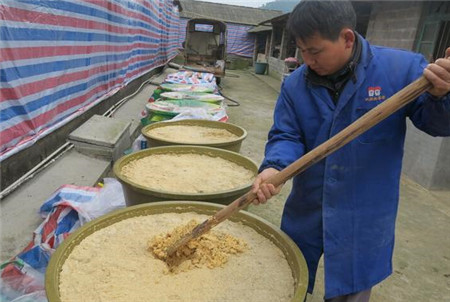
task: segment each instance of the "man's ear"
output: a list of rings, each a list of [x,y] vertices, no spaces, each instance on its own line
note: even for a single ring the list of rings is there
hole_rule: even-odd
[[[345,48],[350,49],[348,48],[352,49],[356,38],[356,36],[353,30],[349,28],[343,28],[340,34],[343,39],[344,39],[345,43]]]

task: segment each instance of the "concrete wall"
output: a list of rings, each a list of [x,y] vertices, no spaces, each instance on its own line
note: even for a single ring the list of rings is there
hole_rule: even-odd
[[[411,122],[408,122],[408,130],[405,143],[405,151],[403,165],[403,173],[424,187],[429,189],[440,190],[446,190],[450,189],[450,138],[432,137],[415,128]]]
[[[268,60],[268,74],[278,79],[282,79],[283,75],[285,72],[285,65],[284,60],[281,60],[273,57],[269,57]]]
[[[435,138],[430,136],[414,127],[412,123],[408,121],[408,129],[405,142],[403,168],[403,173],[410,178],[424,187],[429,189],[446,190],[450,189],[450,138]],[[423,8],[423,2],[416,2],[412,1],[404,2],[377,2],[373,5],[366,38],[373,44],[399,48],[410,50],[414,50],[416,38],[421,25],[421,20]]]
[[[408,127],[404,150],[403,173],[426,188],[430,188],[433,187],[433,175],[434,175],[443,139],[429,136],[416,128],[412,123],[408,121]]]
[[[439,154],[437,158],[437,162],[431,184],[431,188],[439,190],[443,189],[447,190],[450,189],[450,138],[442,138],[441,141],[441,146]]]
[[[373,44],[386,46],[405,49],[409,50],[413,50],[417,31],[420,21],[423,3],[422,2],[410,1],[399,2],[383,1],[381,2],[376,2],[373,4],[370,18],[366,35],[366,38]]]
[[[230,55],[227,55],[226,65],[226,69],[232,70],[241,69],[245,69],[252,65],[253,63],[253,58],[244,57],[233,54],[228,54]]]
[[[160,67],[152,70],[131,82],[125,87],[116,93],[85,112],[81,115],[55,131],[39,140],[33,145],[3,160],[1,164],[0,185],[1,190],[3,190],[12,184],[64,144],[70,133],[77,128],[95,114],[103,114],[116,103],[125,97],[136,91],[143,82],[161,71],[163,67]]]

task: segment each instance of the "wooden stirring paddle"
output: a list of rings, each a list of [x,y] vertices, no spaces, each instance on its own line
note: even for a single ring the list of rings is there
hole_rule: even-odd
[[[415,99],[421,94],[433,86],[423,75],[421,77],[404,88],[368,112],[337,134],[300,158],[282,170],[265,181],[265,183],[272,184],[276,187],[282,184],[294,176],[300,173],[349,142],[398,110]],[[177,249],[186,244],[191,240],[202,235],[221,222],[227,219],[233,214],[250,204],[257,196],[251,191],[234,201],[211,217],[199,224],[189,233],[183,236],[172,245],[167,248],[166,252],[168,256],[172,255]]]

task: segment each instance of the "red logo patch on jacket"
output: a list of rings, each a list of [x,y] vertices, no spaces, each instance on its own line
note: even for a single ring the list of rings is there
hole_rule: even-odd
[[[381,94],[382,88],[379,86],[372,86],[368,87],[368,97],[365,98],[365,101],[381,101],[386,99],[386,96],[385,96]]]

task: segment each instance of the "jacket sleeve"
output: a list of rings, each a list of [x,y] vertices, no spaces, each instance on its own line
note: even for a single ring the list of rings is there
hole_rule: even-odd
[[[286,87],[283,83],[275,108],[273,117],[274,121],[273,125],[268,135],[268,141],[265,148],[265,157],[260,167],[259,172],[270,167],[281,170],[303,155],[305,151],[301,130],[298,122],[300,117],[296,116],[295,104],[289,95]]]
[[[407,114],[416,127],[432,136],[450,136],[450,94],[440,98],[437,98],[426,92],[420,96],[417,100],[408,105],[407,110]],[[420,63],[415,65],[420,67],[409,73],[415,77],[411,79],[411,83],[416,78],[420,77],[423,73],[423,69],[427,66],[427,61],[421,56],[419,57]]]

